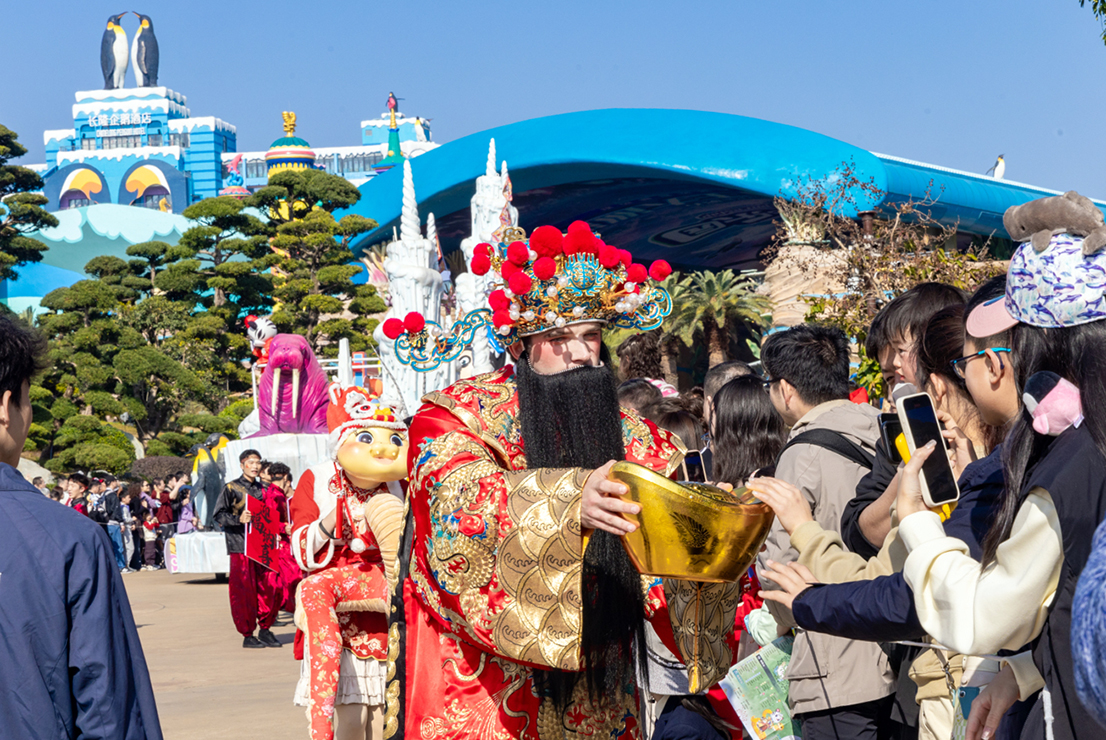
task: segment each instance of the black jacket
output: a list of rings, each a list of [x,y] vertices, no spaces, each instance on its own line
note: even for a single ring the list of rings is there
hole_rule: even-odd
[[[107,522],[123,523],[124,519],[122,506],[119,495],[113,491],[109,490],[102,494],[102,507],[105,513]]]
[[[866,558],[871,558],[877,555],[882,543],[874,544],[869,542],[860,529],[859,518],[864,509],[884,493],[897,472],[897,464],[892,462],[881,437],[875,448],[875,462],[871,471],[857,485],[855,497],[846,504],[841,519],[841,534],[843,542],[849,550]]]
[[[1022,502],[1031,490],[1038,487],[1048,491],[1056,508],[1062,535],[1064,551],[1059,583],[1041,634],[1034,643],[1034,660],[1051,695],[1054,737],[1058,740],[1074,740],[1103,737],[1103,731],[1082,704],[1076,693],[1071,641],[1071,618],[1075,587],[1090,555],[1095,531],[1106,515],[1106,458],[1100,453],[1088,427],[1084,424],[1078,428],[1070,428],[1050,442],[1048,451],[1030,471],[1020,493]],[[1037,701],[1026,722],[1022,738],[1045,738],[1043,701]]]
[[[220,494],[215,507],[213,518],[215,522],[225,534],[227,550],[228,554],[243,554],[245,550],[244,534],[245,526],[238,520],[245,507],[245,496],[249,495],[258,500],[263,500],[263,487],[259,481],[248,481],[244,475],[226,484]]]

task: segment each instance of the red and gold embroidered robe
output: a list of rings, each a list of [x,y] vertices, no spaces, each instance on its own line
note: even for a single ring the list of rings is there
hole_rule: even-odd
[[[584,541],[580,520],[581,491],[589,471],[581,469],[526,469],[512,366],[427,395],[411,426],[407,525],[402,548],[400,581],[390,613],[388,683],[385,737],[425,738],[538,739],[550,737],[639,737],[634,689],[599,708],[589,702],[581,684],[563,717],[533,690],[533,668],[580,671],[581,576]],[[674,653],[687,655],[692,633],[723,636],[711,643],[705,636],[700,663],[710,684],[720,679],[732,661],[732,624],[740,596],[738,584],[712,584],[700,594],[700,619],[692,619],[688,607],[695,590],[688,583],[643,577],[647,617]],[[672,435],[624,409],[621,419],[627,459],[670,475],[682,460],[682,448]]]

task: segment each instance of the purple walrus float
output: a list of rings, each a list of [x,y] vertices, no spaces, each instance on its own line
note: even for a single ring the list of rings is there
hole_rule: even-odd
[[[261,429],[255,436],[265,436],[278,433],[309,434],[327,434],[326,412],[329,401],[327,389],[328,380],[308,342],[301,336],[293,334],[278,334],[270,341],[268,363],[259,381],[257,405]]]

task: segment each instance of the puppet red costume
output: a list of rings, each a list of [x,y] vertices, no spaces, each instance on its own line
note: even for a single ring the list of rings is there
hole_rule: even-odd
[[[402,491],[397,481],[406,475],[406,428],[390,410],[372,404],[363,388],[340,389],[331,385],[328,413],[329,447],[336,462],[313,467],[302,475],[292,503],[294,557],[307,575],[300,586],[296,622],[304,633],[304,659],[296,703],[307,706],[313,740],[334,738],[333,718],[337,705],[341,738],[372,737],[372,726],[382,727],[387,621],[385,612],[402,520]]]

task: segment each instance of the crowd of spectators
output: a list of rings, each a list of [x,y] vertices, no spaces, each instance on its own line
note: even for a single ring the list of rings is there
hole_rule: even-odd
[[[759,363],[730,362],[710,368],[698,398],[665,392],[670,386],[654,377],[623,377],[619,402],[674,433],[690,453],[682,477],[749,489],[775,510],[776,520],[749,578],[762,596],[743,617],[750,650],[785,634],[795,635],[787,677],[790,712],[802,722],[803,738],[949,738],[958,722],[972,739],[1043,737],[1046,724],[1055,737],[1096,737],[1093,716],[1103,717],[1105,663],[1092,646],[1101,644],[1099,585],[1079,578],[1078,567],[1106,561],[1092,546],[1092,535],[1106,512],[1106,433],[1086,410],[1106,400],[1106,323],[1089,307],[1079,318],[1042,327],[995,314],[1005,306],[1048,304],[1050,297],[999,277],[968,294],[952,285],[920,284],[887,304],[866,330],[866,355],[879,360],[884,398],[854,401],[852,339],[836,328],[804,324],[775,332],[763,342]],[[961,497],[955,506],[933,513],[922,502],[919,468],[937,447],[921,447],[904,463],[880,429],[896,411],[896,397],[928,392],[942,426]],[[692,719],[657,722],[663,737],[725,737],[724,728],[703,703],[686,696],[679,710]],[[1069,382],[1081,404],[1079,413],[1042,412],[1049,390]],[[1041,376],[1047,374],[1046,391],[1033,391]]]

